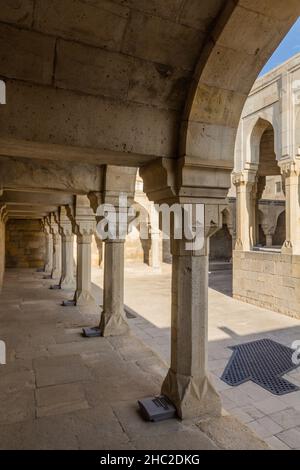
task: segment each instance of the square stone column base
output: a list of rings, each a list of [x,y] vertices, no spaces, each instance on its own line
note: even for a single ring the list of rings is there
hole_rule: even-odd
[[[178,416],[182,419],[188,419],[200,417],[214,417],[221,416],[222,408],[221,400],[219,395],[207,376],[201,377],[184,376],[175,373],[170,368],[162,386],[162,393],[173,403],[177,410]]]

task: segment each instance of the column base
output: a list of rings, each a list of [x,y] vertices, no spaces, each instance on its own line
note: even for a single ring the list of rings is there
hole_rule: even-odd
[[[117,336],[129,334],[130,328],[125,318],[120,314],[110,313],[106,313],[103,311],[101,315],[100,325],[99,327],[103,336]]]
[[[77,293],[76,291],[75,296],[75,302],[76,306],[85,307],[96,307],[96,301],[95,299],[90,292],[83,292]]]
[[[286,254],[292,255],[296,255],[300,254],[300,248],[299,244],[292,243],[291,241],[287,240],[286,240],[283,245],[281,249],[281,253]]]
[[[162,386],[162,394],[168,397],[177,409],[178,416],[182,419],[187,419],[201,417],[214,417],[221,416],[222,406],[220,397],[207,376],[201,378],[181,375],[175,373],[170,368]]]
[[[53,270],[51,274],[51,278],[53,279],[57,279],[60,278],[60,271],[56,270]]]
[[[241,240],[239,239],[237,239],[235,243],[234,250],[239,251],[246,251],[248,250],[244,250],[243,244]]]
[[[72,279],[68,278],[66,278],[60,281],[60,287],[63,289],[76,289],[76,283],[72,277]]]
[[[46,264],[45,269],[44,268],[45,273],[51,274],[52,271],[52,267],[51,266]]]
[[[54,284],[56,285],[51,285],[49,289],[53,290],[57,290],[61,289],[61,288],[60,284]]]

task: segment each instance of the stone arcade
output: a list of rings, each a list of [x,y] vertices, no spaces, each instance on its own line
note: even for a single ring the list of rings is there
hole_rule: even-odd
[[[238,131],[235,152],[235,167],[233,175],[233,182],[236,188],[236,207],[237,213],[236,242],[233,260],[233,291],[235,298],[250,302],[286,314],[300,318],[300,299],[299,295],[300,279],[300,227],[299,218],[300,214],[299,197],[299,110],[300,56],[298,55],[257,80],[245,104]],[[256,250],[264,237],[267,250]],[[277,238],[282,224],[282,236]]]
[[[299,0],[277,0],[203,0],[100,0],[93,2],[77,0],[2,0],[0,12],[1,55],[0,76],[6,87],[6,104],[0,106],[0,281],[2,285],[6,252],[8,266],[44,267],[52,285],[59,285],[65,292],[65,300],[72,300],[81,311],[97,308],[91,286],[91,248],[95,231],[97,206],[106,201],[118,209],[118,195],[125,192],[133,201],[137,168],[144,182],[144,190],[150,201],[171,204],[205,204],[205,243],[203,249],[194,252],[186,250],[184,241],[171,240],[172,268],[172,305],[171,364],[161,389],[175,404],[180,418],[219,417],[222,410],[221,400],[210,380],[207,367],[208,277],[208,239],[221,227],[233,170],[235,140],[243,105],[260,70],[300,14]],[[128,323],[124,314],[124,240],[103,240],[104,250],[104,303],[100,323],[104,337],[96,340],[116,349],[128,332]],[[285,108],[282,113],[282,143],[276,147],[285,153],[278,155],[285,179],[287,214],[286,254],[279,255],[282,270],[287,256],[298,256],[299,230],[294,228],[292,214],[299,213],[296,181],[299,177],[296,142],[291,143],[287,134],[287,112]],[[249,206],[258,163],[254,156],[240,159],[234,181],[238,190],[237,247],[234,257],[235,273],[247,257],[267,255],[248,251],[253,244],[244,216],[245,206]],[[153,222],[150,263],[157,268],[157,223]],[[41,352],[35,363],[40,372],[38,383],[43,384],[42,371],[44,364],[50,363],[57,367],[56,357],[44,357]],[[266,120],[273,125],[275,117],[262,115],[256,126],[258,136],[267,128]],[[74,236],[77,243],[77,268],[74,277],[73,246]],[[74,356],[69,359],[83,375],[83,366]],[[273,104],[279,91],[275,83],[269,100]],[[42,235],[45,239],[46,253],[41,252],[39,239]],[[235,285],[235,295],[247,298]],[[32,426],[43,426],[42,420],[36,420]],[[280,81],[290,80],[286,73]],[[158,392],[153,382],[152,393]],[[75,311],[66,308],[69,316]]]

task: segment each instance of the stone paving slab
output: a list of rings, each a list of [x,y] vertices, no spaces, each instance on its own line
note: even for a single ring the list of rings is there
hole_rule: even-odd
[[[229,295],[231,290],[231,273],[227,271],[210,272],[209,306],[208,351],[209,367],[214,384],[221,395],[224,408],[262,435],[269,435],[264,440],[277,449],[295,448],[300,449],[299,432],[300,391],[277,397],[253,383],[248,382],[237,387],[230,387],[219,379],[232,352],[228,347],[263,338],[269,338],[290,347],[293,341],[300,340],[300,320],[235,300]],[[171,266],[163,265],[162,274],[150,274],[150,268],[140,266],[127,268],[125,274],[125,303],[138,314],[136,319],[130,321],[131,328],[136,336],[146,343],[148,347],[157,352],[165,362],[169,364],[170,356]],[[300,386],[300,367],[283,377]],[[101,286],[103,282],[103,274],[101,270],[95,270],[93,275],[94,282]]]
[[[47,386],[74,382],[87,380],[91,378],[90,372],[78,354],[73,356],[45,357],[34,359],[33,365],[36,375],[36,382],[38,387],[43,387]]]
[[[0,367],[0,449],[7,449],[148,449],[187,449],[191,448],[208,449],[219,447],[192,422],[186,423],[176,420],[156,424],[144,422],[138,412],[137,400],[158,393],[168,365],[133,334],[122,338],[99,338],[91,341],[81,336],[79,327],[88,325],[92,319],[94,324],[99,318],[95,312],[82,314],[77,308],[63,309],[58,305],[65,296],[63,292],[48,290],[49,281],[41,281],[42,273],[33,273],[29,270],[6,272],[5,283],[0,303],[0,332],[4,326],[8,344],[8,364]],[[1,303],[7,294],[12,302]],[[19,305],[18,309],[9,310],[8,305]],[[27,279],[20,290],[16,286]],[[12,310],[14,317],[12,323],[9,316]]]

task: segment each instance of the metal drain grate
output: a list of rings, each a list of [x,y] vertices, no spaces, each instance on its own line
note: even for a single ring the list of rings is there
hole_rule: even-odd
[[[232,386],[236,386],[250,380],[276,395],[281,395],[298,390],[300,389],[295,385],[282,378],[281,376],[298,367],[292,361],[292,356],[294,350],[267,338],[235,346],[229,348],[234,351],[221,377],[223,381]]]

